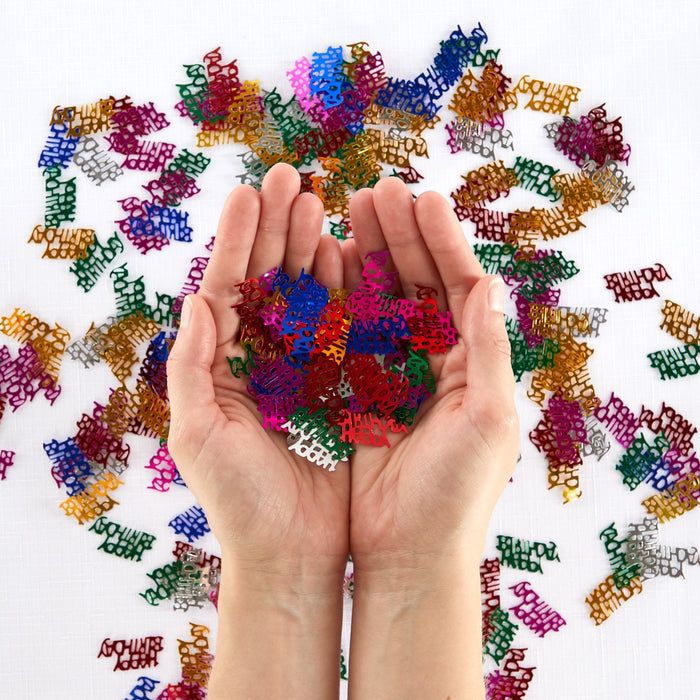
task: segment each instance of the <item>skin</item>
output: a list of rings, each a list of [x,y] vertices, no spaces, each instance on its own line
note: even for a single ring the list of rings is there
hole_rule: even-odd
[[[416,199],[396,177],[354,194],[350,210],[354,238],[343,242],[320,234],[324,209],[315,195],[299,194],[299,176],[292,167],[281,163],[268,171],[260,193],[247,186],[236,187],[224,205],[212,255],[198,294],[186,298],[179,332],[168,362],[171,427],[168,447],[180,471],[203,509],[223,551],[216,658],[208,690],[210,698],[337,698],[343,575],[348,553],[353,555],[355,577],[349,695],[353,700],[392,698],[483,698],[481,670],[481,618],[478,570],[489,518],[515,464],[518,450],[518,424],[513,400],[514,384],[502,311],[503,284],[482,271],[447,200],[427,191]],[[241,298],[235,284],[280,265],[293,278],[304,268],[326,286],[352,289],[357,284],[366,253],[388,249],[400,282],[396,295],[416,299],[416,283],[436,289],[439,308],[449,310],[460,339],[445,355],[430,356],[437,392],[424,402],[408,434],[392,434],[390,448],[362,446],[333,472],[328,472],[287,450],[286,435],[265,430],[244,380],[232,376],[226,358],[246,355],[236,342],[238,316],[230,307]]]

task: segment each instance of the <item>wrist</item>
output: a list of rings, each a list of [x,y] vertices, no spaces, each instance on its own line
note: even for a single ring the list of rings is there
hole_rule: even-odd
[[[283,598],[287,600],[304,599],[335,598],[341,589],[346,566],[347,558],[334,556],[322,557],[280,557],[274,560],[246,559],[232,554],[222,553],[222,570],[221,589],[226,590],[234,587],[249,596],[273,601],[277,598]]]
[[[480,539],[475,543],[465,546],[447,548],[432,552],[415,552],[415,551],[367,553],[353,554],[355,597],[364,593],[370,595],[395,596],[444,591],[459,588],[459,581],[465,577],[472,577],[479,569],[483,553],[483,543]]]
[[[342,595],[343,570],[334,567],[322,566],[323,562],[258,562],[256,566],[224,555],[218,605],[219,619],[215,660],[209,687],[211,699],[287,697],[291,699],[320,700],[337,697],[343,600]]]
[[[484,698],[481,633],[481,610],[479,560],[469,551],[437,557],[409,556],[393,558],[384,570],[355,565],[350,666],[351,687],[357,699],[368,697],[383,700],[399,697],[409,700],[425,698]]]

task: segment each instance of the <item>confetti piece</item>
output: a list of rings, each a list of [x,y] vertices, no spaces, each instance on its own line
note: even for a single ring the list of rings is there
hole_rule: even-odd
[[[141,561],[144,551],[151,549],[156,537],[147,533],[125,527],[100,516],[88,530],[99,535],[106,534],[105,539],[97,548],[118,557],[131,560]]]
[[[73,155],[73,162],[95,185],[100,186],[107,180],[115,181],[123,175],[123,169],[101,147],[97,139],[88,136],[80,139]]]
[[[151,483],[147,488],[164,493],[168,491],[172,483],[175,483],[179,476],[177,468],[168,451],[166,442],[161,441],[158,451],[144,468],[157,472],[158,476],[154,477]]]
[[[188,542],[192,542],[210,531],[206,517],[201,507],[194,506],[172,519],[168,524],[176,534],[184,534]]]
[[[2,449],[0,452],[0,480],[5,480],[7,476],[7,472],[8,468],[14,464],[15,455],[14,451]]]
[[[146,601],[150,606],[158,606],[160,602],[171,598],[176,588],[181,566],[181,561],[174,561],[157,568],[146,575],[152,580],[156,587],[139,593]]]
[[[522,582],[510,587],[516,597],[522,599],[518,604],[509,608],[517,619],[521,621],[524,625],[536,633],[539,637],[543,637],[551,631],[557,631],[567,623],[559,614],[545,603],[531,587],[528,582]]]
[[[600,533],[599,537],[604,543],[605,550],[609,557],[613,578],[615,585],[618,589],[629,585],[631,581],[639,576],[639,566],[633,562],[627,561],[627,538],[620,539],[614,521]]]
[[[85,257],[74,261],[69,270],[77,279],[77,284],[85,292],[89,292],[95,285],[100,277],[117,255],[124,252],[124,243],[116,232],[102,246],[96,235],[91,244],[87,246]]]
[[[675,338],[686,344],[696,344],[700,338],[700,315],[696,315],[685,309],[678,304],[667,299],[662,310],[663,318],[660,328]]]
[[[340,676],[341,680],[345,680],[345,681],[349,680],[348,675],[348,671],[345,657],[343,653],[343,649],[341,647],[340,660]]]
[[[149,697],[148,693],[152,692],[156,687],[160,681],[144,676],[140,676],[136,685],[131,690],[124,700],[153,700],[153,696]]]
[[[594,621],[597,626],[606,621],[614,611],[618,609],[621,605],[635,595],[642,592],[642,584],[639,578],[633,578],[628,584],[618,589],[611,574],[586,597],[585,602],[590,609],[590,618]]]
[[[28,242],[45,244],[45,249],[41,258],[58,259],[75,259],[87,257],[87,248],[94,242],[95,233],[93,229],[78,228],[74,229],[62,228],[47,228],[38,224],[33,230]]]
[[[203,550],[190,547],[182,552],[178,559],[181,564],[175,588],[172,597],[174,610],[187,610],[191,607],[202,608],[205,600],[209,600],[214,587],[218,584],[220,573],[220,565],[216,568],[203,565]]]
[[[208,652],[209,646],[208,637],[210,630],[206,626],[190,623],[190,630],[191,640],[186,641],[178,639],[178,649],[182,671],[182,682],[191,685],[195,685],[204,691],[208,682],[214,655]]]
[[[515,87],[515,91],[526,94],[530,93],[530,100],[525,104],[525,108],[545,112],[568,114],[571,103],[577,101],[580,89],[576,87],[551,83],[544,83],[543,81],[530,79],[527,75],[522,77]],[[603,117],[606,114],[603,109]]]
[[[503,664],[503,671],[497,670],[489,674],[485,678],[486,697],[490,700],[499,700],[503,698],[520,698],[524,697],[533,678],[534,667],[524,667],[519,664],[524,660],[526,649],[519,649],[511,648],[505,656]]]
[[[61,169],[57,164],[44,169],[43,174],[45,182],[45,202],[44,225],[48,227],[60,227],[65,223],[71,222],[75,220],[77,199],[76,190],[76,179],[61,180]]]
[[[663,433],[676,451],[686,454],[692,451],[693,439],[699,429],[694,426],[677,411],[672,407],[663,402],[658,415],[654,415],[653,410],[642,406],[639,418],[640,424],[656,434]]]
[[[681,377],[692,376],[700,372],[700,343],[698,343],[651,352],[647,355],[651,367],[657,370],[661,380],[674,379]]]
[[[663,485],[659,490],[665,490],[666,486],[663,474],[665,467],[663,456],[671,446],[664,435],[657,435],[653,443],[649,445],[643,435],[639,435],[633,441],[614,468],[623,475],[623,482],[630,490],[634,490],[643,480],[656,485],[660,480]]]
[[[108,473],[106,478],[97,481],[76,494],[71,496],[59,505],[67,517],[74,517],[81,525],[94,520],[110,510],[119,503],[113,499],[108,492],[116,489],[124,483],[118,479],[112,474]]]
[[[490,622],[491,615],[496,609],[500,607],[500,562],[498,558],[484,558],[481,563],[480,568],[481,601],[482,609],[482,645],[484,645],[491,633],[493,628]]]
[[[489,624],[491,631],[484,645],[484,654],[490,656],[499,665],[509,650],[519,626],[510,620],[508,612],[499,606],[489,617]]]
[[[135,639],[110,640],[109,637],[103,641],[97,658],[116,656],[114,671],[132,670],[152,667],[158,665],[158,654],[162,649],[163,636],[153,636]]]
[[[616,303],[652,298],[660,295],[653,285],[653,281],[662,281],[671,278],[663,266],[658,262],[654,267],[645,268],[635,271],[608,274],[604,276],[607,288],[613,291]]]
[[[543,558],[549,561],[560,561],[556,545],[552,542],[547,543],[533,542],[502,535],[498,535],[496,546],[500,554],[500,564],[514,569],[542,573],[541,562]]]

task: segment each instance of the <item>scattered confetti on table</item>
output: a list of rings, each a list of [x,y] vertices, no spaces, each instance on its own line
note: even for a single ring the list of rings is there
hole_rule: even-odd
[[[584,597],[592,622],[599,626],[657,575],[683,578],[683,567],[699,564],[695,543],[660,545],[663,524],[700,504],[700,464],[693,443],[698,429],[670,406],[631,408],[615,392],[601,398],[589,371],[590,339],[605,334],[608,309],[562,305],[565,282],[580,273],[577,263],[549,246],[565,235],[583,235],[585,215],[603,205],[623,213],[636,189],[624,171],[633,151],[624,138],[621,119],[579,87],[546,81],[546,76],[510,78],[500,50],[488,49],[486,29],[479,24],[469,31],[458,27],[442,38],[432,64],[412,80],[392,77],[381,54],[365,42],[322,48],[290,64],[285,84],[268,90],[217,47],[185,67],[172,117],[151,102],[136,103],[130,96],[96,95],[93,103],[53,108],[38,159],[44,190],[44,215],[28,236],[40,256],[62,265],[84,295],[108,280],[113,292],[113,308],[99,309],[89,329],[63,328],[34,309],[0,308],[0,331],[15,344],[0,347],[0,419],[41,396],[58,410],[62,363],[68,358],[86,370],[103,362],[114,376],[114,387],[78,417],[73,435],[38,434],[47,457],[46,471],[62,491],[61,511],[104,539],[96,548],[144,569],[144,590],[133,592],[154,608],[168,602],[177,612],[216,604],[221,559],[193,546],[210,529],[199,505],[173,515],[167,525],[187,542],[177,541],[170,562],[149,559],[155,537],[111,518],[130,468],[130,435],[153,440],[149,489],[164,494],[185,486],[167,450],[169,415],[165,367],[185,295],[197,292],[212,244],[193,228],[186,206],[201,190],[198,180],[221,151],[237,143],[243,171],[237,180],[258,187],[271,165],[286,161],[299,169],[303,190],[317,194],[323,202],[330,234],[342,239],[352,235],[347,206],[350,194],[388,174],[429,187],[419,169],[428,152],[425,131],[444,130],[445,147],[456,156],[472,154],[485,162],[455,177],[451,196],[456,214],[477,237],[475,252],[487,273],[502,275],[510,290],[517,316],[507,318],[514,373],[542,412],[539,422],[525,431],[543,458],[541,484],[561,495],[562,507],[587,496],[578,476],[591,456],[615,472],[630,492],[649,484],[657,493],[642,499],[639,523],[600,523],[601,556],[609,559],[610,575]],[[292,281],[282,269],[240,284],[241,343],[246,356],[228,358],[234,376],[247,375],[265,427],[290,433],[290,449],[330,470],[360,443],[387,445],[386,431],[408,430],[423,399],[434,390],[428,355],[447,351],[456,338],[448,314],[438,309],[428,289],[415,303],[392,296],[393,278],[383,270],[386,254],[370,255],[358,290],[328,290],[306,273]],[[539,595],[535,577],[507,588],[515,606],[502,601],[501,566],[542,576],[574,555],[551,542],[534,542],[509,532],[492,544],[500,555],[482,562],[483,635],[487,697],[524,697],[536,668],[524,665],[527,650],[516,639],[566,634],[566,611]],[[676,381],[699,373],[700,312],[666,299],[656,322],[677,344],[648,354],[650,376]],[[189,640],[177,640],[183,677],[152,696],[161,681],[140,675],[127,698],[204,698],[212,660],[207,627],[190,621]],[[640,302],[672,293],[664,261],[650,261],[645,268],[606,274],[600,281],[615,305]],[[157,291],[133,271],[135,255],[155,256],[169,245],[199,246],[179,290]],[[97,231],[79,222],[80,199],[95,197],[129,171],[143,174],[142,191],[120,200],[114,231]],[[519,137],[507,128],[508,114],[520,108],[543,114],[543,136],[572,164],[569,173],[516,151]],[[114,657],[114,670],[156,667],[164,636],[116,639],[104,629],[98,657]],[[158,140],[173,118],[193,125],[196,148]],[[488,208],[518,188],[533,195],[539,206],[509,211]],[[24,467],[21,454],[0,448],[0,480],[10,479]],[[347,679],[347,649],[340,657],[340,677]],[[351,563],[344,588],[352,596]],[[612,443],[625,451],[608,457]]]

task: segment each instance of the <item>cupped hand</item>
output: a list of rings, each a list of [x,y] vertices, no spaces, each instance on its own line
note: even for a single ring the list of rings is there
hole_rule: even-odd
[[[342,463],[332,474],[289,451],[285,433],[264,429],[254,400],[247,390],[247,377],[235,378],[226,358],[246,356],[236,339],[240,318],[232,306],[242,298],[236,284],[280,266],[294,278],[303,268],[329,287],[343,287],[343,264],[338,242],[332,236],[321,236],[323,210],[320,200],[311,194],[299,194],[300,179],[293,167],[281,163],[270,169],[259,192],[246,185],[236,187],[225,202],[210,259],[198,294],[185,299],[179,331],[168,361],[168,384],[171,407],[171,422],[168,447],[183,477],[204,510],[225,555],[252,566],[278,567],[303,561],[316,566],[344,567],[348,552],[349,478],[347,464]]]
[[[514,381],[510,361],[510,347],[503,319],[503,282],[484,274],[448,202],[436,192],[425,192],[415,200],[399,178],[386,178],[371,189],[358,191],[351,201],[350,212],[354,238],[343,243],[347,284],[356,282],[366,253],[388,249],[401,284],[397,295],[416,300],[417,284],[436,289],[439,308],[449,311],[460,338],[444,355],[435,354],[428,357],[436,382],[436,393],[423,402],[407,434],[394,434],[390,448],[359,446],[351,458],[350,546],[356,569],[381,571],[383,567],[411,565],[417,560],[430,562],[449,552],[468,552],[480,559],[487,526],[494,506],[511,475],[518,453],[518,423],[514,403]]]

